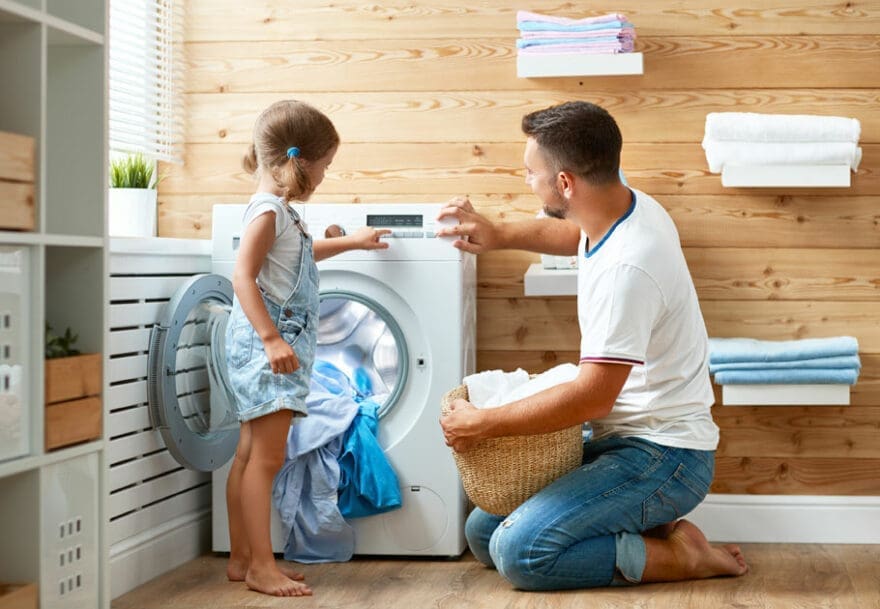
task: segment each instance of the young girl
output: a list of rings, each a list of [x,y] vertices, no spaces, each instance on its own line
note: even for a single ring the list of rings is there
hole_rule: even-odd
[[[243,235],[233,275],[234,302],[226,333],[226,350],[230,382],[234,390],[241,427],[239,443],[227,483],[227,497],[231,550],[227,571],[229,580],[245,581],[250,589],[277,596],[299,596],[312,594],[301,575],[275,563],[270,537],[270,497],[273,480],[284,461],[289,427],[294,416],[306,416],[306,398],[315,351],[318,316],[318,274],[315,261],[352,249],[381,249],[389,246],[379,238],[388,231],[365,227],[352,234],[315,242],[289,201],[306,201],[323,179],[339,145],[339,137],[329,118],[314,108],[300,101],[276,102],[261,114],[254,128],[254,141],[243,161],[244,168],[255,175],[259,185],[245,212]]]

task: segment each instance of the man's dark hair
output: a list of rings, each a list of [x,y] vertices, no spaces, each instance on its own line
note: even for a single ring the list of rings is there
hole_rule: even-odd
[[[569,171],[596,185],[607,184],[619,179],[620,152],[622,145],[621,133],[614,119],[605,109],[589,102],[575,101],[557,105],[525,115],[522,120],[522,129],[525,134],[535,139],[554,173],[561,171]]]

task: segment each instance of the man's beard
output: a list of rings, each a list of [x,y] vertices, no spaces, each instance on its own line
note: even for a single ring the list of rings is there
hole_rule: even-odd
[[[554,199],[551,203],[544,203],[543,210],[546,216],[558,219],[564,219],[567,217],[569,210],[569,205],[556,185],[552,184]]]

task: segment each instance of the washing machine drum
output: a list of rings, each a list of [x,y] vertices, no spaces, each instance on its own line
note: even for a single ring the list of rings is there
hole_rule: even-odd
[[[170,453],[186,468],[212,472],[232,458],[237,443],[239,428],[225,360],[225,332],[232,306],[233,290],[230,281],[223,276],[211,274],[196,276],[187,280],[169,301],[152,332],[149,356],[148,388],[151,422],[160,432]],[[380,419],[393,410],[408,379],[408,352],[402,330],[386,309],[368,297],[345,291],[321,292],[315,368],[338,379],[340,372],[354,388],[359,399],[369,399],[379,406],[378,415]]]
[[[373,300],[357,293],[342,291],[326,291],[321,293],[316,355],[316,370],[328,365],[344,374],[350,381],[360,398],[371,400],[379,406],[378,415],[380,419],[390,412],[396,404],[408,377],[408,353],[402,330],[386,309]]]

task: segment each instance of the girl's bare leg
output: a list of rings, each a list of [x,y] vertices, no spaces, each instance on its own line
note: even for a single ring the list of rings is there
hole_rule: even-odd
[[[240,502],[242,518],[250,551],[250,558],[245,580],[250,589],[276,596],[296,596],[311,595],[311,589],[301,582],[292,580],[279,569],[272,551],[270,535],[270,517],[272,484],[275,476],[283,464],[292,411],[282,410],[250,421],[250,451],[242,473],[240,487]]]

